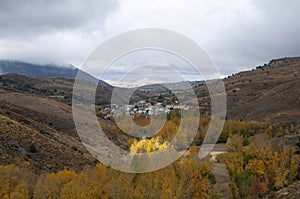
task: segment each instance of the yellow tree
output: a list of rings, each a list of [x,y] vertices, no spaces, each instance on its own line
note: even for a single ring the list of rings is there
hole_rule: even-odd
[[[13,165],[9,165],[7,166],[0,166],[0,198],[12,199],[16,198],[21,199],[30,198],[31,196],[31,192],[30,187],[32,187],[35,182],[34,177],[35,176],[28,171],[24,169],[21,169]]]
[[[72,179],[76,177],[76,173],[65,169],[56,173],[51,173],[47,175],[42,175],[39,179],[35,187],[35,189],[34,194],[35,198],[59,198],[60,196],[61,191],[64,185],[71,181]]]

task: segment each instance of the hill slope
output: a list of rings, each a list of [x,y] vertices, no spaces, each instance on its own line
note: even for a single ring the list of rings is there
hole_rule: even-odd
[[[274,124],[280,124],[284,125],[293,123],[300,124],[300,57],[294,58],[284,58],[270,61],[269,63],[252,70],[238,73],[224,79],[227,96],[227,115],[228,119],[235,119],[252,120],[268,122]],[[204,104],[206,103],[209,108],[209,100],[207,88],[205,85],[196,88],[197,96],[205,96],[200,98],[200,104]]]
[[[0,76],[0,164],[9,164],[14,163],[14,165],[31,167],[35,172],[48,171],[46,172],[58,171],[66,168],[74,171],[78,171],[89,165],[95,165],[96,160],[90,155],[81,142],[78,136],[74,125],[70,102],[74,79],[50,78],[32,78],[13,74]],[[100,119],[100,123],[106,127],[105,131],[108,133],[110,139],[120,146],[127,147],[127,139],[115,132],[112,122]],[[106,86],[98,85],[100,90],[104,89],[109,90],[111,86]],[[104,100],[110,95],[98,97],[98,100]],[[33,152],[32,146],[36,149]]]

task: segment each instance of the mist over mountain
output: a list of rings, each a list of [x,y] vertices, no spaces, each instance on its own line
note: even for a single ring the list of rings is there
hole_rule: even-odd
[[[0,60],[0,74],[2,75],[9,74],[13,74],[13,73],[30,77],[43,77],[58,78],[62,78],[75,79],[78,72],[80,71],[82,75],[86,76],[83,78],[88,79],[95,80],[95,77],[94,77],[87,73],[77,68],[72,65],[60,66],[52,64],[42,65],[35,64],[18,61],[2,60]],[[105,85],[109,84],[101,80],[99,80],[99,84]]]

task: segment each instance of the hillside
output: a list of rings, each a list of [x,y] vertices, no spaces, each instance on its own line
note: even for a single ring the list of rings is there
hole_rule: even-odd
[[[16,74],[8,74],[0,76],[0,85],[1,85],[0,89],[5,91],[16,92],[26,94],[31,94],[54,99],[57,101],[68,103],[70,106],[72,93],[73,89],[74,79],[60,78],[34,78]],[[109,85],[105,85],[99,84],[97,90],[97,103],[109,103],[111,94],[113,87]]]
[[[13,163],[18,166],[24,166],[32,168],[33,171],[38,172],[45,171],[49,172],[56,171],[66,168],[74,171],[78,171],[89,165],[94,165],[97,161],[90,155],[82,144],[77,134],[72,117],[71,106],[70,102],[73,83],[73,79],[49,78],[33,78],[12,74],[0,76],[0,140],[1,138],[0,151],[1,156],[0,161],[2,165]],[[99,119],[101,123],[107,127],[106,131],[111,139],[119,145],[126,149],[126,139],[117,133],[112,123],[109,121]],[[105,86],[99,85],[99,90],[111,88]],[[107,96],[103,96],[98,100],[103,100]]]
[[[34,172],[47,171],[57,171],[66,168],[77,171],[83,169],[85,166],[94,164],[94,159],[88,154],[86,152],[79,140],[73,137],[62,134],[52,129],[48,129],[45,125],[43,129],[35,129],[36,123],[30,119],[18,122],[0,114],[0,126],[1,132],[0,139],[0,164],[2,165],[14,163],[16,165],[27,168],[31,168]],[[5,114],[14,114],[8,112]],[[74,150],[75,148],[79,150]]]
[[[270,61],[269,63],[252,70],[237,73],[224,79],[227,96],[227,119],[237,119],[263,121],[268,123],[285,125],[293,123],[298,125],[300,121],[300,57],[294,58],[284,58]],[[204,85],[196,88],[197,95],[200,96],[200,104],[208,104],[209,108],[209,100],[207,88]]]

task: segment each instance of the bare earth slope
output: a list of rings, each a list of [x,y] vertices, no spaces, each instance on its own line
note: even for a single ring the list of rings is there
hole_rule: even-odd
[[[73,120],[70,103],[73,86],[73,80],[69,79],[31,78],[14,74],[9,75],[0,76],[0,164],[15,164],[19,166],[25,166],[32,167],[35,172],[48,171],[46,172],[58,171],[66,168],[71,170],[78,171],[89,165],[95,165],[96,161],[86,150],[77,134]],[[116,132],[112,131],[112,125],[110,121],[102,120],[101,123],[105,123],[108,128],[109,137],[120,145],[126,142],[123,140],[119,141],[120,136]],[[105,86],[100,86],[101,90]]]
[[[296,58],[286,58],[274,60],[269,63],[250,71],[241,72],[224,79],[227,96],[227,119],[235,119],[252,120],[268,122],[274,124],[280,124],[284,125],[293,123],[300,124],[300,57]],[[198,96],[206,95],[202,93],[207,93],[207,90],[205,86],[201,86],[196,89]],[[209,97],[200,97],[200,103],[209,103]]]
[[[23,166],[32,168],[35,172],[46,171],[57,171],[65,168],[77,171],[88,165],[92,165],[94,160],[91,156],[84,151],[82,146],[79,141],[68,136],[63,135],[60,133],[51,132],[46,130],[42,133],[33,128],[13,120],[6,116],[0,115],[0,127],[1,131],[0,138],[0,164],[9,164],[13,163],[16,165],[23,167]],[[79,150],[74,150],[75,148]]]

